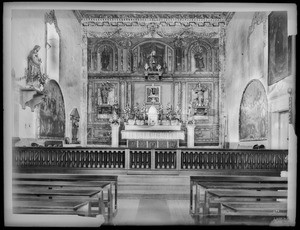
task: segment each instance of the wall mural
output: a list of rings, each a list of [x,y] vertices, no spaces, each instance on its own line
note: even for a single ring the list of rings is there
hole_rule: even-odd
[[[65,108],[63,96],[60,88],[57,82],[53,80],[49,80],[51,81],[47,81],[44,87],[44,91],[47,93],[47,97],[45,99],[40,105],[39,112],[40,127],[39,138],[64,138],[65,132]]]
[[[246,87],[242,97],[240,108],[239,127],[239,135],[240,141],[248,141],[267,140],[267,130],[268,124],[267,125],[268,118],[267,116],[268,112],[267,101],[267,97],[263,84],[258,80],[252,80]]]
[[[268,84],[271,85],[288,76],[288,46],[287,23],[287,12],[278,11],[280,12],[272,12],[269,16],[269,30],[268,34],[269,38],[269,67],[268,74],[269,78],[268,80]]]

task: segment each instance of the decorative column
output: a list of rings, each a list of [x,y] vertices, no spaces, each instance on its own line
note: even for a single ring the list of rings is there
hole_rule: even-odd
[[[112,134],[111,133],[112,142],[111,146],[114,147],[119,147],[119,129],[120,125],[118,124],[111,124],[111,128]]]
[[[294,225],[296,220],[296,208],[297,190],[296,192],[297,184],[297,136],[294,129],[293,123],[292,108],[293,110],[292,101],[292,89],[289,89],[288,92],[290,94],[289,101],[289,131],[288,156],[288,174],[287,172],[288,180],[288,188],[287,209],[287,214],[290,224]]]
[[[81,75],[82,73],[81,83],[82,87],[80,105],[80,112],[81,118],[79,126],[81,127],[80,138],[82,147],[87,145],[87,102],[88,104],[87,97],[88,78],[87,65],[87,30],[83,25],[82,30],[82,41],[81,45],[82,49],[82,68]]]
[[[187,147],[189,148],[193,148],[194,146],[194,136],[195,124],[188,124],[186,125],[187,129]]]

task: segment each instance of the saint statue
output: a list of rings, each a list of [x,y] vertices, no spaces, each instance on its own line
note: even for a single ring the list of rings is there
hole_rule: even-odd
[[[38,53],[41,47],[39,45],[35,45],[33,49],[30,52],[27,58],[28,62],[28,67],[27,71],[26,84],[29,86],[37,89],[40,90],[41,86],[43,86],[46,80],[46,78],[43,74],[42,76],[41,68],[41,64],[42,62],[38,55]]]
[[[201,70],[205,67],[204,64],[202,52],[202,48],[199,52],[195,53],[194,57],[195,61],[196,72],[197,71],[203,71]]]
[[[149,56],[149,64],[151,71],[155,70],[156,66],[156,51],[154,50],[153,49]]]
[[[104,49],[101,55],[101,58],[102,70],[106,71],[108,70],[108,66],[110,61],[110,55],[106,46],[104,46]]]

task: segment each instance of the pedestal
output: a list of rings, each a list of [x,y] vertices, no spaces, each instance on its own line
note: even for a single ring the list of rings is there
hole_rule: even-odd
[[[194,146],[194,133],[195,125],[193,124],[187,124],[187,147],[189,148],[193,148]]]
[[[119,147],[119,129],[120,125],[118,124],[111,124],[112,134],[111,132],[112,138],[112,142],[111,146],[114,147]]]

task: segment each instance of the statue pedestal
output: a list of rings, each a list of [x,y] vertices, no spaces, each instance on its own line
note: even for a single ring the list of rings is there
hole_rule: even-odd
[[[119,129],[120,125],[118,124],[111,124],[112,133],[111,135],[112,139],[112,143],[111,146],[114,147],[119,147]]]
[[[43,99],[46,95],[40,91],[37,90],[33,88],[21,88],[20,91],[20,103],[22,107],[23,110],[24,108],[25,110],[26,106],[30,107],[32,112],[33,112],[36,106],[41,103]]]
[[[193,148],[194,146],[194,133],[195,125],[193,124],[187,124],[187,147],[189,148]]]

